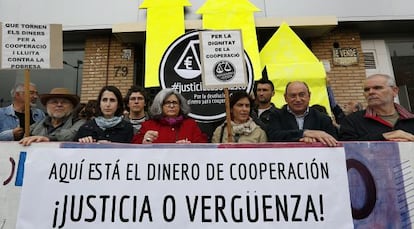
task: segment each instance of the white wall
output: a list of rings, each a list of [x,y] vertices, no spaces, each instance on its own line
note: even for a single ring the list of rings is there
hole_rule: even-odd
[[[391,61],[389,51],[384,40],[361,40],[361,45],[364,53],[365,52],[373,52],[376,54],[374,55],[376,62],[376,69],[366,69],[366,72],[367,76],[378,73],[381,73],[390,75],[394,77],[393,72],[392,64]]]
[[[34,0],[0,0],[0,21],[5,22],[24,22],[50,24],[63,24],[63,30],[80,30],[107,28],[112,28],[113,24],[129,22],[136,22],[138,19],[138,8],[140,0]]]
[[[402,19],[414,19],[414,2],[411,0],[348,0],[332,0],[328,1],[324,0],[297,0],[293,1],[287,0],[265,0],[267,9],[266,14],[267,17],[298,16],[317,16],[332,15],[337,17],[339,21],[354,21],[377,20]]]
[[[146,17],[146,10],[138,8],[144,0],[35,0],[0,0],[0,21],[25,22],[50,24],[53,23],[63,24],[64,30],[111,28],[114,24],[144,21]],[[257,17],[281,17],[314,16],[336,16],[339,21],[370,20],[414,19],[414,1],[410,0],[346,0],[348,1],[340,0],[297,0],[293,1],[287,0],[251,0],[251,2],[263,11],[254,14]],[[204,4],[206,0],[188,0],[193,4],[188,9],[186,19],[199,19],[200,15],[195,14],[198,8]]]
[[[361,40],[361,45],[363,52],[373,52],[374,54],[376,65],[376,69],[366,69],[366,76],[369,76],[376,73],[387,74],[391,76],[395,79],[393,68],[390,56],[389,50],[384,40]],[[399,98],[398,95],[395,99],[395,102],[399,103]]]

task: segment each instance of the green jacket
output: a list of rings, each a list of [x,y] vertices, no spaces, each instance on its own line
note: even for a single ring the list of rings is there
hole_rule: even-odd
[[[51,124],[51,118],[48,116],[38,122],[31,125],[31,136],[43,136],[47,137],[52,141],[73,141],[74,137],[79,129],[85,122],[85,120],[79,119],[74,119],[72,115],[65,119],[63,124],[56,128],[53,128]]]

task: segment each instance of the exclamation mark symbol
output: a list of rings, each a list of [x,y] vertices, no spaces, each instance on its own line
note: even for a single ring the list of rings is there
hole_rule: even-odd
[[[319,196],[320,211],[320,216],[321,214],[320,221],[324,221],[324,217],[323,216],[324,212],[323,207],[323,197],[321,193]]]

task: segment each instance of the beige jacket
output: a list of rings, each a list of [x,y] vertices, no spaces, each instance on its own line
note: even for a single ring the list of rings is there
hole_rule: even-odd
[[[249,120],[249,124],[250,130],[241,134],[237,134],[236,131],[232,131],[233,139],[232,143],[252,143],[267,142],[267,137],[265,131],[263,130],[251,120]],[[217,127],[213,134],[212,139],[212,143],[227,143],[228,136],[227,127],[227,123],[226,122]],[[233,126],[233,130],[236,129]]]

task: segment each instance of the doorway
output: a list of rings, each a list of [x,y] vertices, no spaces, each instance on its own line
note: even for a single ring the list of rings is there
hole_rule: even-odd
[[[411,112],[414,107],[414,38],[413,40],[399,41],[392,41],[386,42],[390,53],[392,65],[396,83],[402,90],[400,94],[400,99],[405,98],[410,106],[408,108]]]

